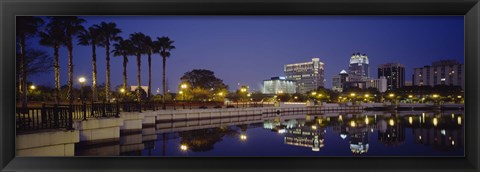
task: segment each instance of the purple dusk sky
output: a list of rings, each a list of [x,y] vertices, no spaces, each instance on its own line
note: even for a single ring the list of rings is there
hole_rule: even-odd
[[[115,22],[122,31],[120,35],[126,39],[130,33],[141,32],[153,38],[167,36],[174,40],[176,48],[167,62],[167,71],[168,89],[175,92],[183,74],[193,69],[210,69],[233,90],[238,88],[237,83],[249,85],[252,90],[259,91],[263,80],[276,76],[284,76],[283,69],[284,64],[310,61],[314,57],[318,57],[325,65],[325,86],[331,89],[331,77],[344,69],[348,69],[350,54],[358,52],[367,54],[370,61],[371,77],[377,78],[377,66],[383,63],[398,62],[406,65],[406,81],[411,80],[413,68],[431,64],[432,61],[443,59],[452,59],[464,63],[464,16],[147,16],[105,16],[99,17],[90,16],[82,18],[87,20],[85,27],[102,22]],[[74,70],[75,80],[80,76],[86,76],[91,82],[91,47],[74,46]],[[162,63],[160,55],[154,54],[152,62],[152,92],[161,87]],[[112,89],[122,83],[122,57],[112,57],[111,62]],[[99,46],[97,53],[98,83],[105,83],[105,49]],[[53,86],[54,81],[53,72],[30,76],[30,80],[36,84]],[[64,46],[60,49],[61,85],[67,84],[67,50]],[[132,56],[128,64],[128,84],[137,85],[136,58]],[[142,85],[147,85],[148,78],[147,55],[142,57]],[[38,38],[30,39],[30,46],[42,49],[53,55],[53,49],[38,45]]]

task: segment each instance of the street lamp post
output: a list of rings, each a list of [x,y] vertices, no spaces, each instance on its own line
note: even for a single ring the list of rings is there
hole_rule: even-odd
[[[179,94],[182,95],[182,102],[183,100],[182,104],[184,110],[185,108],[185,97],[183,91],[179,91]]]
[[[188,85],[184,83],[182,84],[181,85],[181,91],[178,93],[182,94],[183,100],[183,109],[185,109],[185,92],[184,94],[183,90],[186,90],[188,86],[186,86]],[[191,103],[190,105],[190,110],[191,108]]]
[[[240,93],[241,91],[242,95],[245,94],[246,91],[247,93],[247,89],[243,87],[240,89]],[[242,107],[245,107],[245,100],[244,99],[246,98],[243,98],[244,106]],[[242,97],[243,97],[244,96],[242,96]]]
[[[83,88],[86,81],[86,78],[84,77],[80,77],[78,80],[81,86],[81,94],[82,106],[83,116],[83,120],[86,120],[86,107],[84,93]]]
[[[125,97],[125,92],[126,92],[124,88],[121,88],[120,91],[122,95],[122,96],[121,100],[124,101]]]
[[[174,97],[173,101],[174,99],[174,110],[176,110],[176,99]]]

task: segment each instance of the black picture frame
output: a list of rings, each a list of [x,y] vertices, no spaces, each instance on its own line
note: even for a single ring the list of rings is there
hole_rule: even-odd
[[[382,171],[387,170],[410,171],[479,171],[480,154],[479,143],[480,135],[479,104],[480,54],[480,5],[479,0],[304,0],[157,0],[86,0],[1,0],[0,5],[1,18],[0,19],[1,33],[0,84],[0,167],[3,171],[85,171],[89,170],[98,171],[117,171],[121,170],[136,171],[283,171],[351,171],[365,171],[369,170]],[[224,158],[218,157],[204,158],[118,157],[71,157],[67,158],[53,157],[15,157],[15,91],[15,64],[15,26],[14,21],[16,15],[465,15],[465,63],[466,71],[465,98],[466,102],[465,111],[465,150],[466,156],[458,158],[402,158],[398,157],[384,158],[369,157],[359,158],[352,157],[318,158],[306,157],[302,158],[296,157],[244,157]]]

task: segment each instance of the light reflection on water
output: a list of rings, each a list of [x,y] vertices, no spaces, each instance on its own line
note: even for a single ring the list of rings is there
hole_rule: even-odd
[[[319,114],[303,114],[299,113],[287,114],[274,114],[218,119],[214,119],[161,123],[136,133],[122,134],[120,139],[117,143],[79,148],[75,150],[77,156],[221,156],[460,156],[464,156],[463,137],[463,115],[459,112],[403,112],[399,113],[373,112],[369,112],[361,114],[341,113]]]

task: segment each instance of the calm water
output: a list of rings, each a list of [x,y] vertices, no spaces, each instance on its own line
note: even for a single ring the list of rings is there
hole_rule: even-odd
[[[144,129],[140,132],[125,134],[121,135],[120,141],[107,144],[76,148],[76,156],[464,156],[463,128],[464,116],[458,111],[451,112],[401,112],[397,113],[381,112],[368,112],[360,114],[339,113],[319,114],[275,114],[208,120],[159,123],[154,127]]]

